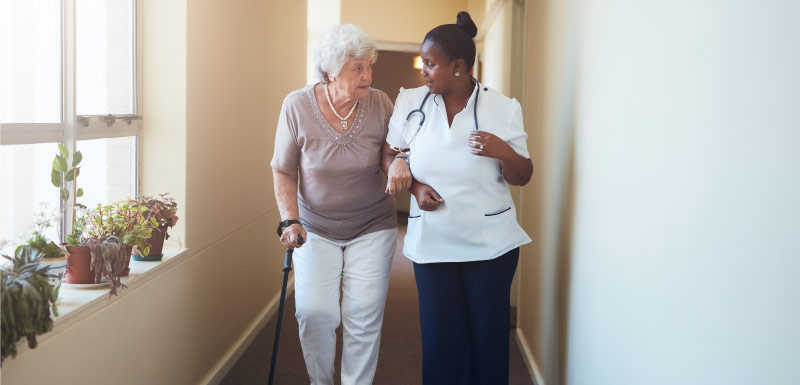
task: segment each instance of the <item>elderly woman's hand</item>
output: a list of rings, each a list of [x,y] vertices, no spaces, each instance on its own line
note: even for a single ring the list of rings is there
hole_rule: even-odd
[[[281,243],[288,249],[292,249],[301,247],[303,245],[298,241],[298,236],[302,236],[303,242],[307,241],[307,233],[304,229],[301,224],[292,224],[284,229],[280,239]]]
[[[445,202],[441,197],[433,188],[426,184],[418,182],[414,182],[410,190],[410,191],[415,197],[419,208],[425,211],[433,211],[441,204]]]
[[[411,186],[412,182],[412,177],[408,163],[403,158],[397,157],[392,163],[388,172],[388,179],[385,192],[390,195],[394,195],[398,191],[408,190]]]

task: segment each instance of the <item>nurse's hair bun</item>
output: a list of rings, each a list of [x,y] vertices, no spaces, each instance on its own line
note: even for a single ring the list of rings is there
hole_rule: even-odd
[[[471,18],[468,12],[463,11],[458,13],[456,25],[462,27],[468,34],[473,39],[477,34],[477,27]]]
[[[467,70],[471,70],[474,64],[476,55],[476,50],[474,38],[477,34],[477,28],[467,12],[460,12],[457,16],[457,20],[456,24],[446,24],[438,26],[429,31],[423,40],[423,44],[428,41],[439,47],[450,60],[463,59]]]

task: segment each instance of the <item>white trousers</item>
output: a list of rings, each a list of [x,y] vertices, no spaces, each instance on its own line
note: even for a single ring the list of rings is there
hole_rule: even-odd
[[[330,240],[309,232],[305,244],[294,252],[296,315],[299,327],[299,336],[311,385],[333,385],[336,338],[335,330],[342,322],[343,328],[343,346],[341,370],[341,385],[371,384],[377,364],[382,322],[391,266],[396,245],[397,229],[388,229],[367,234],[348,241]],[[340,284],[343,296],[340,308]]]

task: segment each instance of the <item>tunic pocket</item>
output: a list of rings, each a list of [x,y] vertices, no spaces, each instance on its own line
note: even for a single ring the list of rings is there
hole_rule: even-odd
[[[495,213],[485,214],[483,215],[486,216],[493,216],[498,215],[510,210],[511,209],[510,205],[509,207],[501,211]]]

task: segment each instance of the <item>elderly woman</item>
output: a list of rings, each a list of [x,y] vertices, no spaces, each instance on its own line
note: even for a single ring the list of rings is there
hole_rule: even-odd
[[[376,369],[382,321],[390,271],[396,244],[397,228],[394,199],[384,193],[385,177],[380,165],[381,149],[388,132],[388,123],[393,108],[387,94],[370,87],[372,79],[371,68],[377,57],[376,41],[355,25],[338,25],[329,30],[321,40],[314,54],[314,65],[320,82],[290,93],[284,100],[277,127],[274,156],[271,162],[276,197],[281,216],[282,244],[288,248],[294,248],[296,315],[303,352],[311,384],[333,384],[336,339],[335,330],[341,322],[343,326],[343,350],[341,368],[341,384],[371,384]],[[343,295],[340,308],[340,286]]]
[[[531,240],[517,223],[512,197],[506,184],[525,185],[530,179],[533,168],[527,148],[520,104],[495,90],[484,86],[470,76],[477,51],[473,40],[478,29],[465,11],[457,15],[457,23],[441,25],[428,32],[421,47],[422,71],[426,86],[401,91],[397,98],[384,153],[384,165],[389,171],[388,193],[408,188],[413,195],[403,253],[413,261],[419,300],[423,355],[423,384],[509,384],[510,288],[519,257],[519,247]]]

